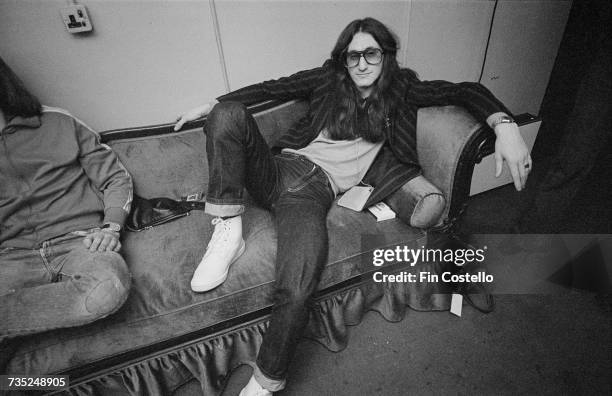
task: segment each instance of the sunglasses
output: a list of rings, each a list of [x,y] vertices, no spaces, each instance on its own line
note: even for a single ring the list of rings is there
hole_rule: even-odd
[[[350,68],[354,67],[358,65],[362,57],[364,58],[366,62],[370,65],[376,65],[381,63],[383,58],[383,50],[376,48],[368,48],[364,51],[351,51],[347,52],[345,59],[345,66]]]

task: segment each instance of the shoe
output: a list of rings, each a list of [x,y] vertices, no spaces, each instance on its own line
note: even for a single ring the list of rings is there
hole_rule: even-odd
[[[206,252],[195,271],[191,281],[191,289],[196,292],[203,292],[208,291],[218,286],[226,280],[228,274],[229,268],[245,250],[245,243],[242,237],[242,227],[241,216],[237,216],[225,220],[218,218],[213,219],[212,223],[215,227],[213,234],[210,241],[207,246]]]
[[[272,392],[262,387],[252,375],[247,385],[243,388],[239,394],[239,396],[272,396],[273,394]]]

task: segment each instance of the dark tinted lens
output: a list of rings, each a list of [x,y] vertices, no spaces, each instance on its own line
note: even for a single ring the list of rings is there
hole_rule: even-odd
[[[372,64],[372,65],[379,64],[382,60],[382,52],[378,49],[373,49],[366,51],[364,55],[367,63]]]
[[[380,49],[369,49],[363,52],[353,51],[347,53],[345,63],[349,67],[354,67],[358,65],[360,61],[362,55],[368,64],[374,65],[378,64],[382,61],[382,57],[383,53]]]
[[[350,67],[354,67],[355,66],[359,63],[361,55],[357,52],[349,52],[346,57],[346,65]]]

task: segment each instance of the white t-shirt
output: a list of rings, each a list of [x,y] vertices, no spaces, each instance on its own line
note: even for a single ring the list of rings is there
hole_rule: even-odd
[[[333,140],[327,137],[325,128],[309,145],[298,150],[285,148],[281,151],[299,154],[304,156],[314,163],[320,166],[326,173],[329,179],[335,194],[342,193],[354,186],[358,185],[365,175],[385,141],[374,143],[365,140],[361,137],[350,140]]]

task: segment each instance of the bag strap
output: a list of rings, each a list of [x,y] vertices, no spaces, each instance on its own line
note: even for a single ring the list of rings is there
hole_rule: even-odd
[[[145,230],[188,215],[193,210],[205,210],[205,203],[197,199],[201,199],[203,195],[202,193],[187,195],[183,200],[178,201],[170,198],[162,197],[149,199],[134,195],[131,211],[126,221],[126,230],[135,232]]]

